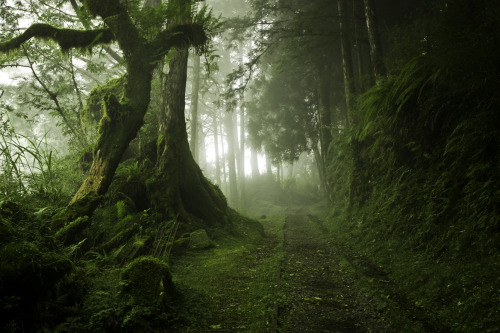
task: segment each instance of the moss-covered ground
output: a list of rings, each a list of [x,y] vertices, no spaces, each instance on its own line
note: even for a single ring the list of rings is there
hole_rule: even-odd
[[[172,259],[171,270],[174,282],[183,295],[184,314],[175,329],[181,332],[266,332],[271,330],[275,312],[277,271],[282,257],[281,248],[283,217],[271,217],[260,221],[264,228],[265,236],[254,221],[244,219],[234,221],[230,231],[209,232],[216,245],[211,249],[200,251],[189,251]]]
[[[210,249],[191,251],[172,257],[171,269],[174,282],[184,296],[178,309],[180,316],[174,329],[179,332],[446,332],[449,328],[428,308],[421,307],[411,293],[403,287],[408,280],[401,281],[386,271],[386,267],[376,263],[359,249],[348,235],[333,234],[331,221],[317,216],[324,208],[324,203],[308,206],[278,205],[263,205],[260,209],[275,211],[279,214],[259,219],[265,231],[264,237],[254,221],[242,218],[234,222],[228,230],[208,231],[216,246]],[[260,207],[255,206],[250,210],[253,215],[258,213]]]

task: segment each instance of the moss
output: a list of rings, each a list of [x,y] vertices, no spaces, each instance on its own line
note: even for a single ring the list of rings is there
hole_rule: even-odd
[[[103,104],[104,98],[108,95],[114,95],[118,98],[122,98],[124,85],[126,81],[126,75],[121,77],[109,80],[106,84],[98,86],[92,89],[86,101],[86,105],[81,112],[81,117],[82,127],[87,134],[94,135],[96,134],[91,132],[98,127],[98,123],[102,117],[104,105]]]
[[[0,52],[7,52],[11,50],[19,48],[22,44],[32,38],[38,38],[44,40],[52,40],[58,43],[63,53],[67,52],[70,48],[78,48],[82,50],[90,50],[95,44],[110,44],[114,39],[114,34],[108,29],[85,30],[59,29],[48,24],[37,23],[33,24],[20,35],[0,44]]]
[[[57,231],[55,235],[55,239],[61,242],[65,245],[67,245],[76,243],[82,239],[82,232],[90,225],[90,220],[88,216],[84,216],[78,218]]]
[[[190,234],[189,240],[189,244],[191,248],[196,249],[205,249],[213,247],[215,245],[211,239],[209,237],[205,229],[198,229]]]
[[[18,220],[22,220],[26,219],[26,215],[23,211],[21,206],[18,204],[12,201],[0,201],[0,216],[11,219]]]
[[[0,304],[2,304],[2,311],[6,310],[2,317],[11,317],[9,318],[23,317],[29,322],[33,313],[36,303],[48,295],[48,294],[62,278],[72,270],[73,266],[72,262],[65,257],[57,253],[41,247],[32,242],[24,241],[16,241],[3,245],[0,249]],[[15,299],[19,300],[14,302]]]
[[[90,0],[89,0],[84,0],[84,9],[90,14],[94,16],[100,16],[104,18],[117,14],[118,10],[115,5],[115,1]]]
[[[165,144],[166,139],[164,135],[159,133],[156,146],[157,155],[156,159],[159,160],[160,160],[162,152],[162,149]]]
[[[53,231],[56,231],[61,228],[65,226],[68,221],[74,221],[78,218],[87,215],[98,203],[101,200],[102,196],[94,192],[90,192],[75,202],[69,205],[65,208],[60,210],[52,217],[51,226]]]
[[[126,242],[138,231],[140,225],[134,224],[133,225],[126,229],[121,231],[115,236],[105,243],[100,246],[98,251],[105,251],[107,252],[122,245]]]
[[[175,288],[173,284],[168,265],[156,258],[147,256],[138,258],[131,262],[122,272],[122,279],[124,283],[122,290],[123,293],[131,295],[136,303],[146,305],[158,304],[164,297],[169,296],[175,293]]]

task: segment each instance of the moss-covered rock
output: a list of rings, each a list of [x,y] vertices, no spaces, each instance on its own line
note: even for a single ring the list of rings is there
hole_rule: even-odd
[[[209,248],[214,246],[214,244],[210,238],[209,237],[205,229],[198,229],[191,233],[189,239],[189,244],[190,248],[195,249],[204,249]]]
[[[173,284],[168,265],[164,262],[154,257],[145,256],[136,259],[123,269],[122,274],[122,280],[124,283],[122,290],[123,293],[131,295],[137,304],[150,306],[159,302],[175,293],[175,288]]]

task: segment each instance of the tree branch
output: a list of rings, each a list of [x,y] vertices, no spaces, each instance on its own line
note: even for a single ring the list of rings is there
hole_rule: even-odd
[[[94,46],[100,44],[106,44],[111,43],[114,39],[113,33],[108,29],[85,30],[63,29],[56,28],[47,24],[35,23],[28,28],[24,33],[8,41],[0,43],[0,52],[7,52],[19,48],[24,43],[32,38],[46,39],[56,41],[63,51],[67,51],[71,48],[90,49]]]
[[[197,24],[184,24],[182,25],[177,25],[160,33],[152,43],[153,48],[158,56],[163,56],[173,47],[188,47],[190,46],[199,47],[205,44],[208,39],[202,26]]]

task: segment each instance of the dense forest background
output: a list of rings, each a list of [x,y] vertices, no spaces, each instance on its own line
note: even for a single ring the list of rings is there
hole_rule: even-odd
[[[205,297],[184,286],[187,277],[170,271],[176,260],[181,263],[186,253],[212,250],[231,237],[243,242],[264,237],[265,219],[297,206],[318,208],[330,235],[348,251],[368,259],[400,285],[397,298],[422,312],[438,331],[491,332],[499,330],[500,167],[500,62],[500,2],[483,0],[350,0],[213,0],[201,1],[179,0],[66,0],[20,1],[0,0],[0,328],[4,332],[57,331],[195,331],[196,304]]]

